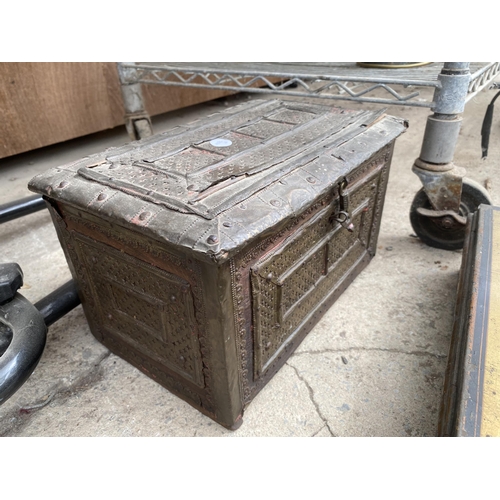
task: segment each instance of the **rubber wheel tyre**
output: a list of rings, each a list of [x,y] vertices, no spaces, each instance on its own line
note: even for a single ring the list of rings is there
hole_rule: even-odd
[[[440,219],[425,217],[417,212],[418,208],[433,209],[423,188],[416,193],[416,194],[410,209],[410,222],[416,234],[423,242],[432,247],[448,250],[455,250],[463,248],[466,231],[466,226],[456,225],[450,228],[443,227],[440,223]],[[492,201],[486,189],[476,182],[466,178],[463,178],[462,191],[459,214],[466,217],[470,214],[476,212],[480,204],[492,205]]]

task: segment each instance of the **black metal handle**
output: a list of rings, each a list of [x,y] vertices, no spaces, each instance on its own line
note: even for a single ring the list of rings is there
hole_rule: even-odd
[[[47,329],[43,316],[28,300],[17,292],[10,301],[0,306],[0,320],[10,332],[11,338],[10,343],[0,359],[0,405],[13,395],[27,380],[39,362],[45,346]]]
[[[46,203],[40,195],[34,195],[5,204],[0,205],[0,224],[38,211],[46,208]]]
[[[72,279],[34,305],[16,291],[22,284],[22,271],[16,263],[0,264],[0,277],[3,281],[0,285],[2,300],[0,304],[0,405],[10,398],[26,381],[35,369],[43,353],[46,341],[47,328],[75,307],[80,304],[75,283]]]
[[[23,274],[21,269],[16,263],[0,264],[0,406],[6,401],[25,383],[36,367],[44,351],[48,327],[75,307],[80,304],[75,283],[72,279],[34,305],[16,291],[23,285]],[[36,212],[45,208],[46,204],[41,196],[35,195],[11,202],[0,206],[0,224]]]

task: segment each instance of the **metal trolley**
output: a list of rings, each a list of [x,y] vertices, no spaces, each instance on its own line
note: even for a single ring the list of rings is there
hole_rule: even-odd
[[[122,63],[118,67],[126,114],[125,119],[128,132],[133,140],[152,135],[151,120],[145,109],[140,85],[149,84],[223,90],[240,92],[267,93],[300,97],[355,101],[388,105],[396,105],[431,108],[432,113],[428,118],[420,154],[413,166],[413,171],[421,180],[423,188],[417,192],[410,210],[410,220],[416,234],[428,245],[449,250],[463,248],[467,215],[475,211],[480,204],[492,204],[488,192],[479,184],[465,177],[466,170],[452,163],[466,103],[490,84],[500,72],[500,62],[480,63],[454,62],[425,64],[411,63],[157,63]],[[422,98],[420,88],[434,88],[433,100]],[[372,64],[388,66],[372,68]]]

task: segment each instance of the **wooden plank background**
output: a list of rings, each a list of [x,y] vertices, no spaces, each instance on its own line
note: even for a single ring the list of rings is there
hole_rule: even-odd
[[[116,63],[71,62],[57,63],[46,62],[24,63],[0,63],[0,158],[5,157],[122,125],[124,113]],[[163,113],[229,94],[221,91],[148,85],[143,87],[146,108],[150,115]]]

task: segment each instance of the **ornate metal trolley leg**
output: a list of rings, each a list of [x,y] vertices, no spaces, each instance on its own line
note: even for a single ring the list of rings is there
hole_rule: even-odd
[[[125,111],[125,123],[128,134],[132,140],[136,140],[151,136],[153,133],[151,121],[149,116],[145,109],[142,92],[141,84],[136,82],[136,68],[124,67],[119,63],[117,64],[120,82]],[[135,63],[126,63],[132,65]]]
[[[468,213],[474,213],[480,204],[492,204],[487,192],[481,185],[465,177],[466,170],[453,164],[453,158],[457,143],[470,80],[469,62],[445,63],[439,77],[441,85],[434,93],[434,115],[428,116],[421,152],[413,167],[413,171],[421,180],[423,187],[416,195],[410,210],[410,218],[413,229],[423,242],[431,246],[449,250],[463,248]]]

